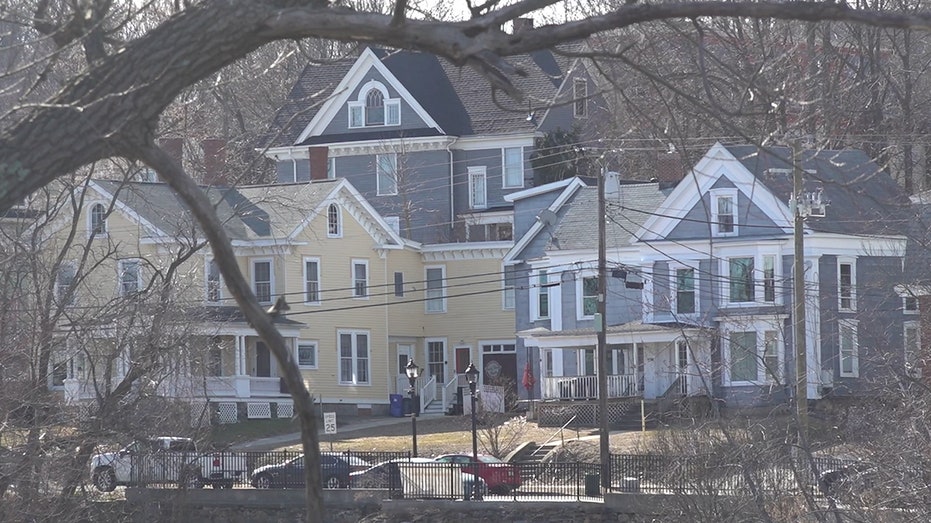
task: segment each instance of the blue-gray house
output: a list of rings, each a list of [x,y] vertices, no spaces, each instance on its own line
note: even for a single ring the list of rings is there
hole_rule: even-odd
[[[623,184],[607,176],[607,367],[609,397],[657,399],[687,396],[708,396],[730,407],[783,403],[794,386],[792,281],[794,260],[791,150],[715,144],[670,190],[655,184]],[[805,191],[819,194],[827,204],[825,216],[809,215],[804,226],[808,395],[812,399],[866,393],[876,380],[904,368],[906,328],[914,317],[896,287],[903,280],[908,199],[888,174],[862,152],[821,150],[802,153]],[[520,354],[539,375],[532,395],[545,400],[580,400],[597,398],[596,315],[597,294],[597,190],[577,180],[532,189],[510,196],[515,205],[516,244],[504,260],[517,275],[516,316]]]

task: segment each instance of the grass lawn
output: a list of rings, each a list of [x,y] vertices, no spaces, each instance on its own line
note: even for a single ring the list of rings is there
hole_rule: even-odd
[[[220,448],[237,443],[245,442],[272,436],[300,432],[300,425],[297,420],[285,419],[267,419],[265,420],[248,420],[237,423],[217,425],[212,428],[209,437],[208,442]]]

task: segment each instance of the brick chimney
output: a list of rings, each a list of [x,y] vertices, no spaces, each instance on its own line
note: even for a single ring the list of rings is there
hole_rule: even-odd
[[[327,179],[328,163],[328,147],[309,147],[310,175],[311,180],[323,180]]]
[[[513,27],[513,34],[517,34],[534,28],[534,22],[533,18],[517,18],[512,21]]]
[[[203,183],[207,185],[213,185],[222,184],[226,179],[226,148],[227,144],[225,140],[216,138],[209,138],[201,141],[201,147],[204,153],[203,160],[204,176]]]
[[[659,184],[661,189],[670,188],[675,186],[681,181],[685,174],[685,168],[682,157],[679,152],[672,152],[670,153],[664,152],[658,154],[656,158],[655,169],[655,177]]]
[[[163,138],[158,140],[159,146],[179,164],[183,166],[184,165],[183,158],[183,148],[184,142],[183,138],[173,137],[171,138]]]

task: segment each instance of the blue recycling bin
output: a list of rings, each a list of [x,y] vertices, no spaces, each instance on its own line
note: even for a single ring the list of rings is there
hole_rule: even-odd
[[[404,417],[404,406],[403,401],[404,397],[400,394],[389,394],[389,413],[391,417]]]

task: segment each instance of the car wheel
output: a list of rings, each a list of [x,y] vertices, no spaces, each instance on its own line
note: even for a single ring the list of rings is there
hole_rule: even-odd
[[[266,474],[259,474],[253,481],[255,488],[262,489],[267,489],[271,488],[271,478]]]
[[[330,489],[334,489],[342,487],[340,480],[337,476],[330,476],[324,480],[324,488]]]
[[[116,480],[114,471],[111,468],[107,467],[99,469],[94,473],[93,480],[94,486],[99,490],[105,492],[112,492],[116,487]]]

